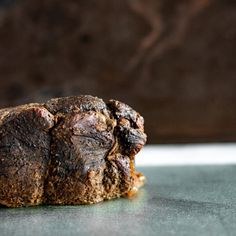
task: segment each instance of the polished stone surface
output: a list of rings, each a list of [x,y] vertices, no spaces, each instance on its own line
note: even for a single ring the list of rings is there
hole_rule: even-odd
[[[236,166],[196,166],[174,167],[143,167],[142,170],[147,177],[147,183],[135,198],[131,199],[120,199],[101,203],[96,205],[84,206],[44,206],[14,209],[0,208],[0,236],[19,235],[25,236],[40,235],[54,235],[58,236],[67,235],[130,235],[151,235],[155,236],[166,235],[221,235],[235,235],[236,229]]]

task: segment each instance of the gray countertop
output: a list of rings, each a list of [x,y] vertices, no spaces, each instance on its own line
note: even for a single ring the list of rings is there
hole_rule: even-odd
[[[139,168],[147,177],[148,182],[135,198],[131,199],[119,199],[88,206],[44,206],[14,209],[0,208],[0,236],[20,235],[24,236],[47,235],[55,235],[59,236],[64,235],[130,235],[153,235],[157,236],[164,235],[235,235],[236,231],[236,167],[232,165],[230,166],[207,166],[147,167]]]

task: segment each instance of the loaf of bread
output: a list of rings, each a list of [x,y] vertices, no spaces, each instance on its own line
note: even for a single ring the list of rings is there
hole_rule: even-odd
[[[69,97],[52,99],[44,104],[34,103],[0,110],[0,204],[10,207],[29,206],[43,204],[91,204],[105,200],[134,194],[142,184],[144,179],[143,175],[135,170],[134,163],[134,158],[146,142],[146,135],[144,131],[144,119],[128,105],[111,99],[107,104],[97,97],[87,96]]]

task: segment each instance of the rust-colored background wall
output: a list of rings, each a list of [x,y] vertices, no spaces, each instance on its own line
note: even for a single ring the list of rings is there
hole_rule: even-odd
[[[33,1],[27,0],[18,1],[8,0],[0,0],[0,106],[3,107],[33,101],[42,101],[55,96],[62,96],[82,94],[90,94],[99,96],[105,99],[112,98],[119,99],[131,105],[145,117],[147,132],[149,136],[149,143],[221,141],[236,141],[236,135],[236,18],[236,0],[85,0],[49,1],[37,0]]]

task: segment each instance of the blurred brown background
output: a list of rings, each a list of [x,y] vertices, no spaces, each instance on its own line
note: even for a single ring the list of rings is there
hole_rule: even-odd
[[[236,34],[236,0],[72,0],[63,1],[55,0],[21,0],[0,0],[0,106],[2,107],[35,101],[43,101],[51,97],[85,94],[92,94],[106,99],[113,98],[118,99],[132,106],[145,117],[146,127],[150,143],[206,142],[211,141],[236,141]]]

